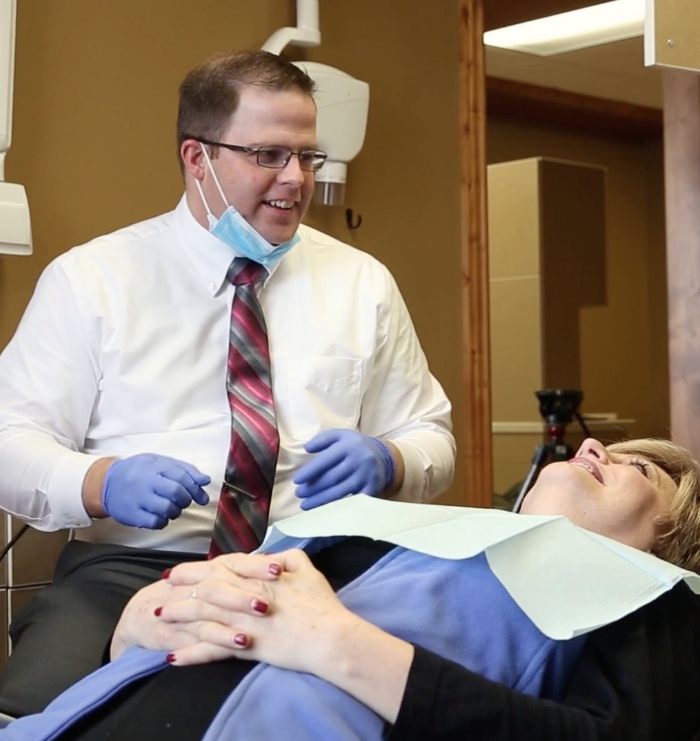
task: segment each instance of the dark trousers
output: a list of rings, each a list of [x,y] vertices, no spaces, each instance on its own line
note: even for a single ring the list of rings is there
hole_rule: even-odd
[[[102,665],[108,658],[111,637],[124,606],[137,590],[159,579],[163,570],[183,561],[202,560],[202,554],[150,550],[74,541],[68,543],[60,556],[52,584],[44,588],[33,598],[12,623],[10,630],[13,648],[7,664],[0,674],[0,711],[18,717],[40,711],[62,691]]]

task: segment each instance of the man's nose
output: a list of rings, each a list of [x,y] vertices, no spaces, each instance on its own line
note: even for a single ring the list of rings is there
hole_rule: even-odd
[[[296,154],[292,153],[288,162],[280,171],[278,178],[279,181],[283,183],[287,183],[299,186],[305,181],[305,172],[300,168],[299,159]]]
[[[576,453],[576,457],[592,457],[603,463],[609,463],[609,456],[607,450],[604,445],[594,438],[586,438],[581,445]]]

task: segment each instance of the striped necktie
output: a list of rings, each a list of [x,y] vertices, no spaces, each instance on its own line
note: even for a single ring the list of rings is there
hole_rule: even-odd
[[[266,325],[255,287],[267,275],[263,266],[245,258],[235,258],[228,271],[227,278],[236,288],[231,311],[227,377],[227,392],[231,410],[232,426],[230,446],[209,556],[230,552],[250,552],[259,546],[266,532],[271,495],[279,449],[279,434],[276,426]]]

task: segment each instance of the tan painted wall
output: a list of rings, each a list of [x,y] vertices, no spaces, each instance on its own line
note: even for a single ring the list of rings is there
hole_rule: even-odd
[[[488,162],[494,163],[534,156],[545,156],[604,166],[607,170],[607,305],[581,309],[580,317],[581,384],[586,396],[581,410],[592,412],[616,412],[619,417],[637,419],[630,433],[636,435],[668,435],[669,430],[665,269],[665,258],[662,147],[660,141],[640,142],[587,137],[520,123],[493,120],[489,122]]]
[[[294,0],[121,0],[112,3],[89,0],[24,0],[18,9],[14,142],[7,161],[7,178],[26,185],[32,214],[36,254],[30,258],[0,257],[0,347],[10,338],[41,270],[57,254],[94,236],[173,207],[182,189],[173,146],[177,87],[185,72],[212,52],[235,48],[259,48],[275,29],[296,22]],[[343,209],[314,210],[307,221],[377,256],[391,268],[404,294],[432,368],[454,402],[456,427],[463,416],[460,383],[460,278],[457,80],[457,1],[427,4],[422,0],[321,2],[322,47],[306,52],[307,58],[331,64],[371,83],[370,117],[366,145],[350,171],[346,203],[364,218],[357,233],[346,230]],[[291,58],[304,58],[304,51],[288,47]],[[460,492],[462,477],[459,470],[453,492]]]

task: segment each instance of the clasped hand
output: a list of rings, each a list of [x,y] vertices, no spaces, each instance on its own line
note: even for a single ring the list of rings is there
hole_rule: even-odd
[[[114,462],[107,470],[102,489],[102,504],[106,514],[122,524],[142,528],[163,529],[169,521],[178,518],[182,511],[194,501],[203,506],[209,502],[208,494],[201,488],[210,482],[210,478],[188,463],[161,455],[151,454],[139,454]]]
[[[392,453],[384,442],[354,430],[334,429],[319,433],[304,446],[307,452],[315,454],[311,461],[301,467],[293,480],[297,486],[296,495],[302,499],[301,508],[307,510],[351,494],[363,493],[374,496],[384,493],[393,485],[395,473],[395,463]]]
[[[330,644],[324,641],[324,635],[345,635],[359,619],[343,606],[322,574],[316,570],[303,551],[293,550],[273,555],[229,554],[207,561],[182,564],[165,573],[163,580],[140,591],[127,606],[118,625],[112,647],[113,660],[130,644],[170,652],[168,660],[175,665],[189,665],[236,657],[267,662],[283,668],[313,673],[329,660]],[[331,624],[342,627],[335,631],[327,631]],[[309,635],[315,635],[315,640],[310,644]]]

